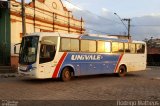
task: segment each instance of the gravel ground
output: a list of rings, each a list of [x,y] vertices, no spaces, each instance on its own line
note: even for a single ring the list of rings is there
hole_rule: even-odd
[[[160,67],[149,67],[144,71],[128,73],[126,77],[116,77],[113,75],[105,75],[87,76],[79,77],[72,80],[68,82],[62,82],[58,80],[53,79],[41,80],[31,80],[23,78],[17,77],[1,77],[0,80],[0,100],[160,100]]]

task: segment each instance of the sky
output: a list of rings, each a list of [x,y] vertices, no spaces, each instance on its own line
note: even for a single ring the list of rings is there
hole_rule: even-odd
[[[101,12],[105,9],[111,12],[116,13],[122,17],[127,18],[137,17],[141,16],[148,15],[160,14],[160,0],[67,0],[68,1],[79,7],[83,9],[88,10],[96,14],[101,15]],[[26,2],[32,1],[30,0],[26,0]],[[64,1],[66,1],[65,0],[61,0]],[[17,0],[19,1],[21,0]]]
[[[130,18],[140,16],[152,14],[160,14],[160,0],[68,0],[70,1],[76,5],[84,9],[89,10],[97,14],[101,14],[101,12],[104,8],[109,11],[115,13],[115,12],[121,16],[121,17]]]
[[[105,33],[103,32],[110,34],[123,34],[127,33],[127,30],[120,20],[114,13],[117,13],[118,15],[121,19],[126,18],[131,18],[131,35],[132,35],[134,39],[143,39],[148,38],[148,39],[152,37],[155,38],[160,38],[160,0],[67,0],[70,2],[66,2],[66,0],[62,0],[64,4],[69,10],[73,11],[74,16],[79,18],[82,16],[85,22],[85,26],[87,30],[88,33]],[[26,0],[26,2],[32,1],[30,0]],[[124,22],[126,25],[127,26],[127,22]],[[94,31],[90,29],[98,30]]]

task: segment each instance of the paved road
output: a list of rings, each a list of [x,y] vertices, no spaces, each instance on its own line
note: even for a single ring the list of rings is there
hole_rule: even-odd
[[[113,75],[106,75],[88,76],[75,78],[74,80],[67,82],[62,82],[58,80],[51,80],[53,79],[45,80],[29,80],[22,78],[13,77],[7,78],[0,78],[0,100],[160,100],[160,67],[150,67],[145,71],[130,73],[125,77],[122,78],[116,77]]]

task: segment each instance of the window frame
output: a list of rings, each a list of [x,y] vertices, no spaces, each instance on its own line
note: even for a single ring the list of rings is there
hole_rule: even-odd
[[[136,47],[136,43],[129,43],[129,46],[130,54],[137,54]],[[134,44],[135,45],[135,49],[134,53],[130,52],[133,51],[131,49],[131,45]]]
[[[60,50],[59,48],[60,52],[80,52],[80,40],[76,38],[71,38],[65,37],[61,37],[60,42]],[[62,50],[62,39],[65,38],[66,38],[70,40],[70,50]],[[79,45],[79,51],[72,51],[71,48],[71,40],[73,39],[78,40],[79,44],[78,47]]]
[[[66,37],[61,37],[60,42],[60,51],[65,52],[70,52],[72,50],[63,50],[62,47],[62,39],[65,38],[66,40],[66,38],[70,40],[70,38]]]
[[[49,54],[50,56],[49,57],[46,56],[46,57],[45,56],[43,58],[41,57],[41,51],[40,51],[40,53],[39,53],[39,64],[49,63],[49,62],[52,62],[55,59],[56,53],[57,51],[56,51],[56,45],[47,45],[47,44],[42,44],[40,45],[40,50],[41,50],[42,46],[43,45],[43,48],[45,49],[45,53],[47,51],[47,46],[53,46],[55,51],[54,51],[55,53],[54,53],[54,57],[51,58],[51,55]],[[48,61],[44,60],[42,62],[41,58],[43,59],[49,59]],[[52,53],[50,51],[48,53]],[[50,59],[49,59],[50,58]]]
[[[111,41],[101,40],[97,40],[97,53],[111,53],[112,51],[112,47],[111,49],[112,44]],[[104,48],[103,52],[100,52],[99,49],[98,42],[103,42],[104,44]],[[110,44],[110,52],[105,52],[105,42],[109,42]]]
[[[128,42],[124,42],[120,41],[122,42],[116,41],[101,40],[82,39],[77,38],[62,37],[60,37],[60,47],[59,51],[62,52],[75,52],[90,53],[113,53],[117,54],[115,53],[120,54],[120,53],[129,54],[144,54],[146,51],[146,45],[143,43],[138,43],[132,42],[134,43]],[[70,41],[70,50],[62,50],[62,40],[63,38],[65,39],[69,39]],[[71,49],[71,42],[72,38],[73,40],[77,40],[79,43],[79,50],[73,51]],[[82,46],[81,48],[82,42],[83,41],[88,41],[88,47],[89,45],[88,50],[89,51],[82,51]],[[90,48],[89,43],[90,41],[94,41],[95,43],[96,48],[95,52],[90,51],[89,46]],[[137,50],[137,45],[139,45],[139,44],[143,46],[144,44],[144,52],[142,53],[138,53]],[[118,43],[118,50],[117,52],[113,52],[113,51],[112,47],[114,42]],[[105,42],[109,42],[110,44],[110,52],[106,52],[105,49]],[[104,46],[104,50],[102,51],[103,52],[99,51],[99,42],[103,42]],[[133,53],[131,53],[131,47],[130,47],[133,43],[135,46],[135,52]],[[122,43],[123,45],[123,50],[122,52],[120,51],[119,50],[119,43]],[[128,46],[128,48],[126,49],[126,43]],[[130,50],[128,51],[130,52],[126,52],[126,50]]]
[[[88,53],[97,53],[97,42],[96,40],[83,39],[81,39],[80,42],[80,52],[85,53],[85,52]],[[89,41],[94,41],[96,44],[95,45],[96,47],[95,52],[93,52],[89,51],[89,49],[88,47],[88,51],[82,51],[82,46],[81,48],[82,41],[88,41],[88,44],[89,44]],[[89,46],[89,45],[88,45],[88,46]]]
[[[145,44],[141,43],[136,43],[136,54],[145,54],[146,50],[146,45]],[[137,45],[139,44],[143,46],[144,45],[144,52],[142,53],[138,53],[137,50],[138,52]]]
[[[112,41],[111,45],[112,43],[111,48],[111,52],[113,53],[117,53],[121,54],[119,53],[125,53],[125,42],[121,42],[113,41]],[[118,43],[118,51],[117,52],[113,52],[113,51],[112,47],[113,43]],[[119,50],[119,43],[123,44],[123,51],[121,52]]]
[[[112,47],[113,47],[113,43],[118,43],[120,42],[112,41],[111,45],[111,52],[114,53],[120,53],[117,51],[118,52],[113,52],[113,48]],[[119,46],[119,45],[118,44],[118,46]]]
[[[124,52],[126,55],[126,53],[130,54],[131,53],[130,50],[129,46],[130,46],[130,42],[124,42]],[[128,52],[126,50],[126,45],[125,44],[127,44],[128,46],[128,50],[127,48]]]
[[[78,47],[79,46],[79,50],[78,51],[72,51],[71,49],[70,52],[80,52],[80,40],[76,38],[72,38],[70,39],[70,42],[72,39],[78,40],[79,43]],[[71,43],[71,42],[70,43]]]

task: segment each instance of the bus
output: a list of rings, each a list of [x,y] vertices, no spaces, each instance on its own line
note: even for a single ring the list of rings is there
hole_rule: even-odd
[[[86,34],[79,35],[77,34],[65,34],[57,32],[41,32],[39,33],[34,33],[29,35],[25,35],[22,40],[19,52],[19,59],[18,72],[19,74],[29,78],[39,79],[54,78],[59,78],[63,81],[69,81],[72,77],[77,76],[92,75],[101,74],[114,73],[121,77],[125,76],[127,72],[146,70],[146,43],[142,41],[132,41],[121,39],[115,37],[105,36]],[[15,49],[16,51],[16,46]]]

